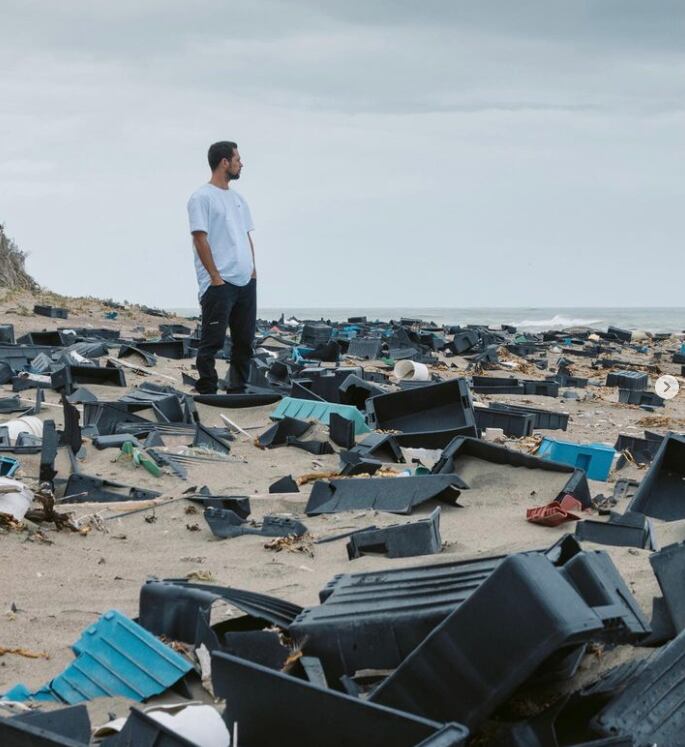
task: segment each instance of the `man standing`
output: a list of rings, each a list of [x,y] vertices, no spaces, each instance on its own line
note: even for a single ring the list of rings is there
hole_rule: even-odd
[[[239,179],[243,165],[235,142],[221,141],[209,146],[208,159],[212,175],[210,181],[194,192],[188,203],[189,222],[195,251],[195,261],[202,318],[200,342],[196,362],[199,378],[196,388],[201,393],[216,393],[218,386],[215,358],[218,351],[223,348],[227,327],[230,331],[232,345],[228,385],[231,390],[243,389],[247,381],[253,349],[256,321],[256,273],[254,257],[254,246],[251,233],[254,229],[249,208],[245,200],[230,187],[230,181]]]

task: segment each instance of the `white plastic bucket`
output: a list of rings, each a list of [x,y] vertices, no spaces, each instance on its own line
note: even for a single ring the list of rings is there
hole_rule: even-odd
[[[26,432],[42,438],[43,432],[43,423],[41,419],[35,416],[23,416],[4,423],[3,426],[7,427],[10,439],[10,443],[14,443],[19,433]]]
[[[31,505],[33,498],[33,493],[21,482],[4,477],[0,477],[0,513],[10,514],[18,521],[22,520]]]
[[[397,362],[394,368],[394,376],[399,380],[426,381],[430,381],[430,374],[427,366],[421,363],[408,360],[402,360]]]

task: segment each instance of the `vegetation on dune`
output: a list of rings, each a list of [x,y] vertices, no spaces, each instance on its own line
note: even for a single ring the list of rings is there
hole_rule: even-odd
[[[14,241],[6,235],[4,226],[0,224],[0,287],[12,290],[39,291],[41,286],[26,272],[25,267],[26,254],[20,250]]]

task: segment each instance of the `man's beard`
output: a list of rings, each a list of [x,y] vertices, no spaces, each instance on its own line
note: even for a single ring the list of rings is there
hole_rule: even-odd
[[[234,175],[229,172],[225,173],[228,180],[236,180],[240,178],[240,171],[238,171],[238,173]]]

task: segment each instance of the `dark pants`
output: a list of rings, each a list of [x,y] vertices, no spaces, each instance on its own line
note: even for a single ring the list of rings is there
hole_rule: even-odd
[[[247,286],[238,286],[228,283],[218,286],[210,286],[201,298],[201,308],[202,316],[201,337],[196,362],[199,378],[196,388],[201,393],[215,393],[219,384],[215,366],[215,355],[223,348],[227,329],[229,329],[232,345],[228,384],[229,388],[245,386],[248,378],[252,354],[256,323],[256,279],[251,279]]]

